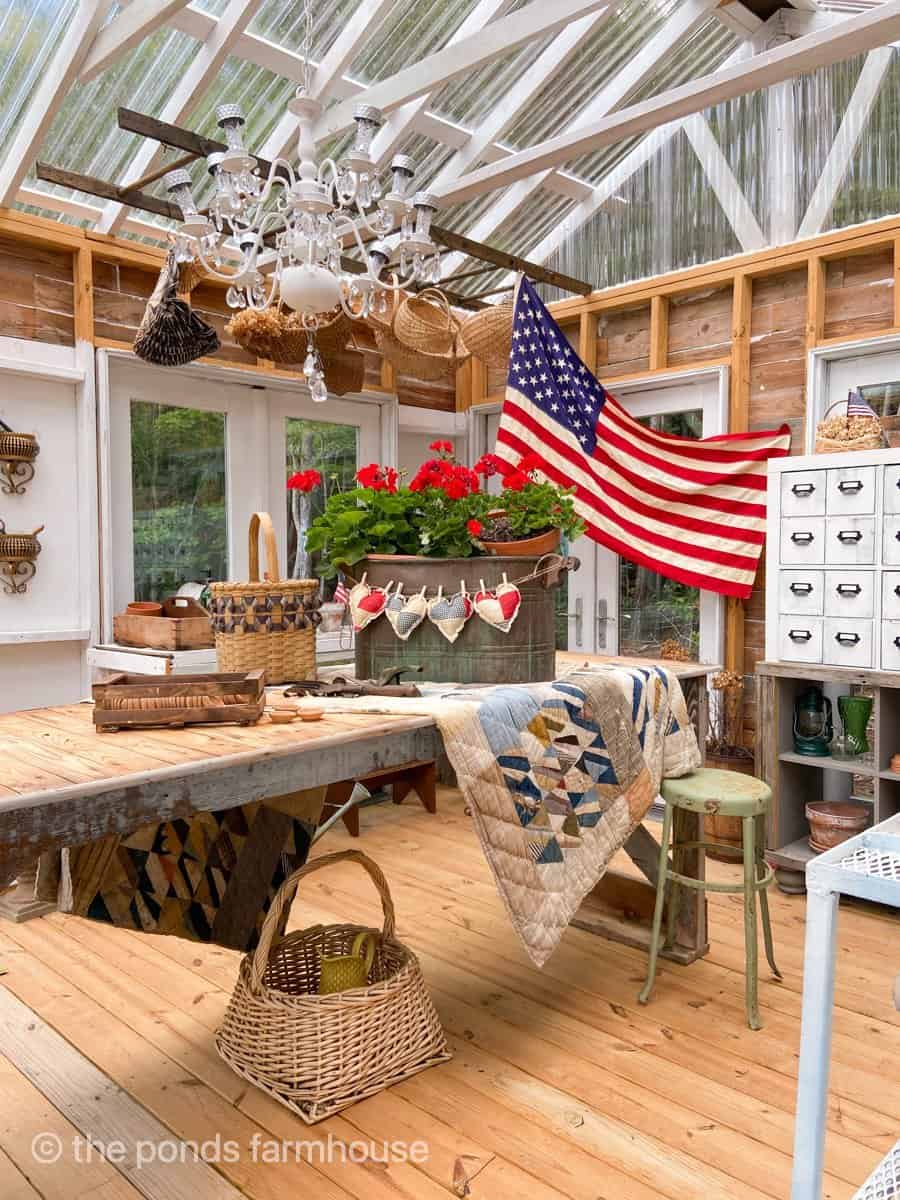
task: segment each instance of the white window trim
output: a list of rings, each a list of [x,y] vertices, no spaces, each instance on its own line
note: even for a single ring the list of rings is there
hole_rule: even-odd
[[[888,334],[866,339],[859,339],[811,349],[807,355],[805,453],[814,453],[815,447],[816,425],[823,417],[828,396],[828,369],[831,362],[900,350],[900,334]]]
[[[96,351],[98,452],[100,513],[99,594],[100,618],[96,635],[110,643],[112,639],[112,622],[115,611],[114,586],[116,567],[114,541],[109,517],[113,502],[113,473],[111,445],[111,405],[110,364],[117,361],[146,370],[154,370],[130,351],[104,348]],[[267,391],[295,394],[308,391],[302,381],[277,375],[206,363],[192,363],[178,368],[154,368],[190,374],[198,379],[263,388]],[[396,462],[399,442],[399,406],[396,396],[384,393],[364,392],[350,398],[336,398],[334,403],[376,405],[380,407],[380,462],[391,463]],[[257,508],[268,508],[268,478],[260,478],[257,484],[259,495]],[[268,423],[260,416],[256,439],[259,445],[267,449],[269,444]],[[229,551],[234,562],[233,539],[246,537],[242,531],[234,530],[229,535]],[[329,643],[323,647],[329,650],[340,648]]]

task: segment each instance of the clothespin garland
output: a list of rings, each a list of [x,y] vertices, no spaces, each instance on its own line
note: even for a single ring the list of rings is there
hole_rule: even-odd
[[[403,583],[400,582],[388,601],[385,610],[387,618],[398,638],[406,641],[428,616],[428,603],[425,596],[426,587],[422,587],[421,591],[408,597],[403,594]]]
[[[428,603],[428,618],[451,644],[456,640],[474,611],[473,605],[465,586],[465,582],[460,580],[460,589],[455,595],[443,597],[443,586],[439,587],[437,595]]]
[[[504,633],[508,633],[518,614],[521,607],[522,597],[520,590],[515,584],[508,581],[506,573],[502,573],[502,583],[492,590],[486,588],[483,580],[479,581],[479,590],[474,599],[474,608],[478,615],[488,624]]]

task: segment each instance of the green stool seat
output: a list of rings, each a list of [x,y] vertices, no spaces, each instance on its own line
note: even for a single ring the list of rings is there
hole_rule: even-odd
[[[665,803],[656,898],[647,980],[639,996],[640,1003],[647,1004],[653,987],[661,939],[663,911],[668,897],[668,915],[665,945],[673,943],[680,888],[684,886],[705,891],[744,894],[746,1009],[748,1023],[752,1029],[762,1028],[758,1010],[756,901],[758,895],[767,959],[775,978],[782,979],[774,960],[773,942],[766,890],[773,880],[773,872],[764,861],[765,825],[772,790],[761,780],[736,772],[710,768],[702,768],[682,777],[663,781],[660,791]],[[672,863],[668,858],[675,809],[740,818],[742,822],[743,850],[714,843],[694,841],[672,843]],[[684,850],[713,849],[743,862],[743,880],[736,884],[700,880],[684,874],[680,869]]]

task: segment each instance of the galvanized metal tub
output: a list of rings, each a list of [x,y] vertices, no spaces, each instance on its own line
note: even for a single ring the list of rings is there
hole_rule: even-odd
[[[481,683],[528,683],[549,680],[555,676],[555,588],[543,586],[546,581],[534,580],[519,584],[523,603],[509,632],[504,634],[473,614],[454,643],[449,643],[431,621],[425,620],[406,642],[397,637],[388,620],[382,616],[356,635],[355,669],[358,678],[376,678],[384,669],[400,664],[424,666],[422,679],[438,682]],[[371,556],[353,568],[356,579],[366,572],[368,584],[382,586],[402,580],[406,596],[425,588],[430,598],[442,584],[445,595],[456,593],[462,580],[473,596],[482,581],[490,589],[502,582],[504,572],[512,583],[532,573],[540,559],[534,556],[458,558],[428,558],[412,556]]]

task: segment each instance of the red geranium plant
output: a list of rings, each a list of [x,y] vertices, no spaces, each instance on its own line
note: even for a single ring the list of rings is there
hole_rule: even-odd
[[[434,557],[469,557],[485,553],[485,540],[516,540],[556,527],[572,538],[584,529],[574,509],[570,492],[541,477],[536,456],[527,455],[514,465],[495,455],[487,453],[471,468],[457,462],[450,441],[435,441],[429,447],[434,456],[423,463],[406,486],[395,469],[371,463],[356,472],[357,488],[329,496],[324,513],[311,524],[305,546],[311,552],[319,549],[332,574],[343,564],[352,565],[370,554],[407,554]],[[502,476],[501,496],[484,491],[483,481],[495,475]]]

